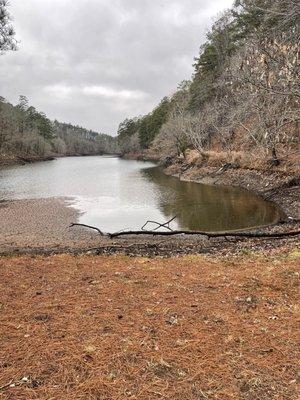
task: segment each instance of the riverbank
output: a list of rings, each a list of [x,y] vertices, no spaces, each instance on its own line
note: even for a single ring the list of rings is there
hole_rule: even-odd
[[[284,213],[290,218],[300,219],[300,175],[297,171],[293,173],[274,170],[257,170],[253,169],[229,167],[225,168],[211,167],[199,167],[182,163],[178,163],[165,168],[164,171],[167,175],[172,175],[183,181],[190,181],[204,184],[215,185],[233,186],[246,189],[253,192],[267,200],[272,201],[281,207]]]
[[[240,168],[234,165],[229,164],[210,166],[197,164],[197,158],[189,157],[185,159],[178,157],[167,161],[167,167],[164,163],[160,162],[162,170],[166,174],[177,178],[183,181],[193,182],[211,185],[218,185],[239,187],[251,191],[265,199],[276,203],[282,210],[286,216],[295,219],[300,219],[300,171],[299,167],[287,170],[272,168],[266,169],[244,168]],[[26,158],[20,157],[0,160],[0,167],[4,166],[26,164],[45,161],[51,161],[63,157],[78,157],[83,155],[75,154],[74,155],[60,156]],[[159,165],[159,158],[150,152],[146,153],[130,153],[126,154],[121,158],[157,162]],[[96,156],[94,154],[84,156]]]
[[[268,162],[262,167],[248,167],[229,162],[225,163],[219,155],[214,154],[215,159],[213,159],[208,162],[204,160],[197,151],[188,151],[185,157],[168,157],[165,160],[159,159],[153,154],[153,150],[149,150],[145,152],[124,154],[123,158],[147,161],[155,161],[160,164],[162,169],[165,174],[175,177],[183,181],[193,182],[211,185],[231,186],[245,189],[251,191],[265,199],[276,203],[287,217],[295,219],[300,219],[300,168],[296,158],[290,165],[287,161],[279,167],[273,166],[268,166]]]
[[[256,251],[276,251],[287,246],[291,249],[299,244],[297,237],[271,239],[265,238],[234,238],[230,239],[222,237],[209,239],[204,235],[178,235],[170,237],[164,236],[138,236],[132,235],[111,239],[107,236],[101,236],[93,230],[77,226],[70,228],[71,223],[79,222],[80,213],[72,207],[72,198],[47,198],[45,199],[33,199],[6,201],[0,203],[0,253],[4,254],[19,253],[52,253],[72,252],[77,253],[90,251],[96,254],[103,253],[115,253],[122,252],[127,254],[153,256],[171,256],[176,254],[195,253],[224,254],[228,253],[235,254]],[[265,233],[296,231],[300,230],[300,224],[292,220],[299,218],[299,188],[297,180],[286,174],[279,175],[278,171],[268,175],[261,172],[243,169],[229,168],[201,167],[191,164],[186,165],[180,160],[165,169],[165,173],[176,176],[180,179],[212,184],[218,184],[242,186],[255,191],[266,198],[274,201],[281,206],[287,217],[291,217],[289,224],[281,224],[273,227],[256,229],[251,232]],[[29,191],[26,195],[40,196],[40,190],[38,185],[38,191]],[[113,229],[110,222],[106,226],[107,230]],[[61,193],[62,187],[57,191],[54,195]],[[78,174],[72,178],[77,182]],[[77,164],[81,166],[83,161],[79,160]],[[148,210],[144,222],[149,217]],[[49,178],[46,174],[42,181]],[[107,161],[104,160],[104,170]],[[91,222],[93,226],[98,222]],[[171,180],[176,183],[176,179]]]
[[[76,221],[80,213],[70,206],[71,199],[65,198],[49,198],[47,199],[31,199],[4,201],[0,203],[0,218],[1,222],[0,239],[0,252],[4,253],[12,251],[27,251],[35,249],[41,249],[62,250],[66,248],[84,248],[99,244],[98,238],[93,232],[78,228],[76,231],[69,228],[70,224]]]
[[[3,167],[9,166],[20,165],[32,164],[38,162],[53,161],[59,158],[74,157],[79,157],[100,156],[106,155],[109,156],[114,156],[118,157],[120,155],[116,154],[83,154],[75,153],[73,154],[63,154],[65,155],[58,154],[54,154],[50,156],[44,156],[38,157],[40,156],[20,157],[10,157],[6,158],[0,157],[0,168]]]
[[[235,257],[186,256],[165,259],[118,256],[65,255],[2,257],[0,261],[1,276],[0,285],[0,396],[3,400],[46,399],[133,399],[146,400],[150,399],[197,400],[201,399],[244,400],[270,399],[295,400],[299,397],[297,369],[299,357],[297,346],[298,333],[297,318],[299,295],[297,284],[299,280],[299,252],[285,251],[275,255],[246,255]]]
[[[73,199],[55,198],[35,199],[0,202],[0,218],[1,222],[0,239],[0,254],[47,254],[68,252],[76,254],[89,252],[93,254],[107,254],[124,253],[130,255],[159,256],[168,256],[193,253],[222,255],[252,253],[253,251],[275,253],[285,249],[292,251],[300,244],[297,237],[271,239],[265,238],[237,238],[227,239],[223,237],[210,239],[202,235],[179,235],[170,237],[156,236],[137,236],[133,235],[112,239],[106,236],[100,236],[96,231],[81,227],[70,227],[71,223],[78,222],[79,212],[71,206]],[[282,232],[299,230],[299,223],[292,223],[268,228],[256,229],[256,232]]]
[[[39,156],[34,157],[30,156],[32,157],[10,157],[6,158],[2,157],[0,159],[0,168],[2,167],[18,165],[24,165],[33,163],[38,162],[47,161],[51,161],[55,160],[58,156],[53,156],[37,157]]]

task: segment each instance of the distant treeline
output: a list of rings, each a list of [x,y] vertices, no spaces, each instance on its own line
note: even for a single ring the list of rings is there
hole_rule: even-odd
[[[236,0],[232,8],[228,10],[216,21],[207,35],[207,41],[201,46],[199,55],[195,60],[192,80],[182,82],[175,93],[169,97],[165,97],[156,108],[147,115],[125,120],[119,126],[118,139],[122,152],[139,152],[149,148],[161,156],[176,155],[184,153],[186,149],[196,149],[201,153],[210,149],[218,151],[231,151],[260,154],[262,158],[269,154],[276,159],[276,153],[284,153],[297,146],[299,142],[300,102],[300,78],[299,74],[300,52],[300,4],[299,0]]]
[[[75,155],[85,155],[109,153],[114,153],[118,151],[117,143],[116,139],[108,135],[99,133],[76,126],[56,121],[52,122],[44,113],[37,111],[34,107],[29,105],[28,99],[24,96],[20,96],[19,103],[15,106],[7,102],[4,98],[0,97],[0,160],[11,159],[20,157],[27,158],[40,158],[52,156]]]

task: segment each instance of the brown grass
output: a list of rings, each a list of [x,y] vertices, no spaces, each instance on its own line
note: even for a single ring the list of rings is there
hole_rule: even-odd
[[[60,400],[158,399],[187,400],[226,399],[261,400],[297,400],[298,374],[297,333],[299,264],[299,252],[292,254],[269,256],[247,256],[216,260],[195,256],[164,259],[131,258],[124,256],[82,256],[60,255],[48,257],[35,257],[25,256],[0,259],[0,400]]]
[[[278,152],[278,156],[280,160],[280,166],[273,167],[270,162],[272,157],[260,149],[256,149],[255,152],[236,151],[212,150],[207,150],[202,152],[202,158],[199,154],[198,166],[204,166],[220,168],[226,163],[230,163],[239,168],[254,169],[260,171],[268,171],[273,170],[273,171],[299,174],[299,151],[292,151],[286,154]],[[203,155],[206,161],[203,164]]]

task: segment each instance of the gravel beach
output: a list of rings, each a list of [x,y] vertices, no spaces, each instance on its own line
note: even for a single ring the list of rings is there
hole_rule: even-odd
[[[98,245],[101,238],[92,231],[80,228],[73,229],[69,228],[70,224],[77,221],[79,214],[76,210],[69,205],[70,199],[60,198],[48,198],[46,199],[30,199],[9,201],[0,203],[0,219],[1,223],[0,234],[0,252],[5,252],[16,249],[49,248],[56,249],[68,247],[71,248]]]

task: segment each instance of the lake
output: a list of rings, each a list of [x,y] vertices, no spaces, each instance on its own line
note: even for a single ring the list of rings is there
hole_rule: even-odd
[[[107,232],[111,232],[126,229],[140,229],[147,220],[152,220],[163,222],[177,216],[170,226],[174,229],[181,229],[215,231],[232,230],[265,225],[277,221],[281,214],[275,204],[265,201],[254,194],[245,190],[229,187],[211,186],[187,182],[183,182],[176,178],[167,176],[154,163],[129,160],[124,160],[116,157],[102,156],[93,156],[89,157],[75,157],[61,158],[54,161],[35,163],[22,166],[7,167],[0,170],[0,199],[22,199],[60,197],[66,197],[70,206],[75,208],[81,212],[79,222],[96,226]],[[147,227],[152,230],[153,225]]]

